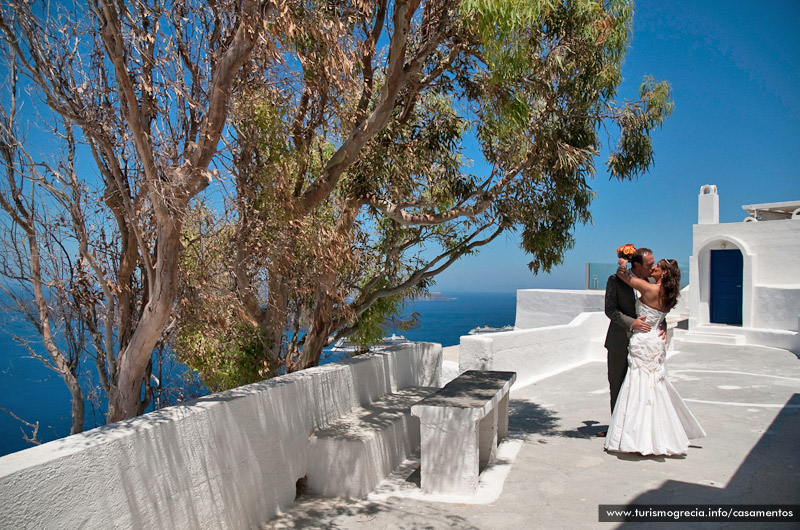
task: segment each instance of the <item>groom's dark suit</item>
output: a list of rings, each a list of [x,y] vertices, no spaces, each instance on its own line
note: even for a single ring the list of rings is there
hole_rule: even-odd
[[[605,299],[605,314],[611,319],[606,338],[608,379],[611,393],[610,401],[612,413],[628,368],[627,354],[631,333],[631,327],[636,316],[634,290],[615,275],[609,277],[606,288]]]

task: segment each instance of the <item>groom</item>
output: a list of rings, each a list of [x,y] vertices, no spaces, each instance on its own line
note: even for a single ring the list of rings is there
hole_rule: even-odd
[[[633,289],[614,274],[608,278],[605,297],[605,313],[611,321],[608,328],[605,344],[607,351],[607,370],[610,389],[610,402],[612,413],[628,368],[627,358],[629,341],[633,330],[644,332],[650,331],[651,326],[645,321],[645,317],[636,318],[635,305],[636,294]],[[638,248],[630,259],[632,275],[644,279],[650,278],[655,261],[651,250],[647,248]],[[605,436],[606,432],[598,432],[598,436]]]

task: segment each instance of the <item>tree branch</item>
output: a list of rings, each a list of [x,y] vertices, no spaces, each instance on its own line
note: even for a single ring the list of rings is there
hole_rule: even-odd
[[[419,284],[423,280],[436,276],[448,268],[463,255],[492,241],[498,236],[505,231],[506,227],[501,225],[488,237],[475,241],[470,241],[492,224],[486,224],[478,229],[458,246],[437,256],[415,271],[405,280],[391,287],[376,290],[369,292],[362,292],[361,296],[352,303],[351,308],[356,318],[365,312],[373,303],[379,299],[396,295],[404,292]],[[355,326],[344,327],[346,322],[340,318],[332,328],[341,330],[329,339],[329,343],[342,337],[348,336],[355,330]],[[446,259],[446,261],[435,269],[430,269],[441,261]]]
[[[362,149],[371,138],[384,127],[390,118],[397,97],[411,72],[404,69],[404,64],[411,19],[421,0],[396,1],[393,19],[394,33],[391,39],[386,79],[378,101],[373,111],[366,120],[355,125],[350,136],[331,157],[325,167],[322,178],[315,181],[306,191],[301,199],[301,213],[305,214],[327,197],[336,186],[342,173],[354,163]]]

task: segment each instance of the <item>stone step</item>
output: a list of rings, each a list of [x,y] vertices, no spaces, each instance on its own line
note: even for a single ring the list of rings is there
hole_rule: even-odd
[[[309,439],[308,487],[311,492],[331,497],[362,498],[371,491],[407,458],[419,449],[420,442],[419,419],[410,415],[410,407],[439,389],[429,387],[410,387],[382,397],[343,416],[326,426],[315,431]]]
[[[672,339],[681,340],[683,340],[685,336],[686,337],[689,332],[687,330],[678,328],[673,328],[671,329],[672,335]]]
[[[717,344],[744,345],[748,342],[747,341],[745,336],[732,334],[689,331],[674,337],[683,342]]]

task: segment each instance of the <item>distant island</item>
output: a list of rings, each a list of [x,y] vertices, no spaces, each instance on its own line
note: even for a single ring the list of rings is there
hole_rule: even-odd
[[[415,301],[452,301],[457,299],[455,298],[444,295],[440,292],[430,292],[428,294],[415,299]]]

